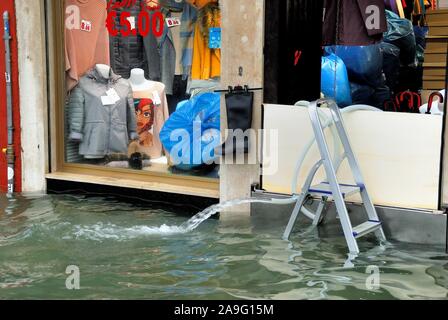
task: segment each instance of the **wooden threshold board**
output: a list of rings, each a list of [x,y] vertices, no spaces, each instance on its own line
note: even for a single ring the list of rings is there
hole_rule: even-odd
[[[220,195],[219,188],[219,183],[217,182],[215,188],[208,188],[188,186],[176,185],[157,182],[143,181],[121,178],[116,178],[104,176],[75,173],[59,172],[46,174],[46,179],[68,181],[91,184],[137,189],[160,192],[178,194],[211,198],[215,198],[218,199]]]

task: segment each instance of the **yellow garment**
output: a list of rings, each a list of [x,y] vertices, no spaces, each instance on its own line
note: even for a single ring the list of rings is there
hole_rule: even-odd
[[[217,77],[220,77],[221,73],[221,49],[210,49],[209,46],[208,39],[205,38],[199,20],[196,24],[195,30],[193,50],[192,73],[192,80],[206,80]]]
[[[197,9],[201,9],[206,5],[213,2],[218,2],[218,0],[190,0],[186,1],[188,2],[192,5],[196,7]]]

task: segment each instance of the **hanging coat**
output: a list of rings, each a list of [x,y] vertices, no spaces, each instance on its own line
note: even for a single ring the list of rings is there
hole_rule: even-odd
[[[138,139],[136,131],[136,120],[131,88],[128,81],[115,74],[111,70],[109,79],[106,79],[94,68],[81,78],[77,87],[71,92],[68,105],[69,111],[70,140],[80,142],[79,153],[87,159],[100,159],[110,154],[117,153],[126,154],[130,140]],[[115,90],[119,100],[112,104],[103,105],[102,98],[108,95],[107,91],[111,89]]]
[[[324,0],[323,45],[352,45],[359,46],[375,44],[382,41],[383,33],[387,31],[387,23],[385,13],[385,7],[384,0]],[[378,17],[375,16],[377,13]]]
[[[141,11],[141,7],[144,0],[137,0],[135,4],[129,7],[127,6],[114,9],[116,13],[115,22],[115,27],[119,33],[117,36],[110,36],[111,66],[115,73],[127,79],[130,77],[130,71],[135,68],[144,69],[146,77],[149,77],[148,65],[143,42],[143,38],[139,33],[133,34],[132,33],[127,36],[122,36],[120,30],[124,28],[121,24],[121,16],[123,12],[128,12],[135,21],[138,21],[138,17]]]

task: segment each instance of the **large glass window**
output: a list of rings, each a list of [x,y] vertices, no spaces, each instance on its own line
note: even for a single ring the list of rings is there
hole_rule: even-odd
[[[64,112],[64,161],[69,164],[88,165],[171,174],[196,175],[212,178],[218,178],[218,166],[212,146],[218,146],[220,137],[220,94],[213,92],[219,88],[220,74],[220,36],[221,18],[218,0],[65,0],[65,92],[66,96]]]

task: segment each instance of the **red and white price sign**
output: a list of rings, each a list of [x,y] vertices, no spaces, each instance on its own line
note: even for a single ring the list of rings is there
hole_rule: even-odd
[[[85,20],[81,20],[81,29],[82,31],[91,32],[92,30],[92,23],[89,21]]]
[[[166,23],[169,28],[176,27],[181,25],[181,22],[179,18],[172,18],[170,17],[165,19]]]

